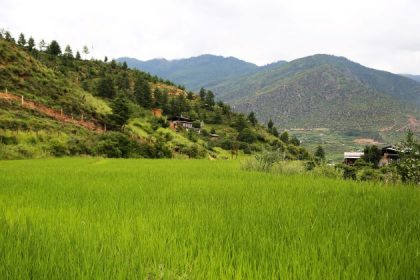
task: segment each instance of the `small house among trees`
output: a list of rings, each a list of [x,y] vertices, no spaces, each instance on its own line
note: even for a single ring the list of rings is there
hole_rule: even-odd
[[[193,120],[189,118],[183,117],[182,115],[180,116],[174,116],[167,119],[170,123],[170,127],[174,129],[183,128],[188,129],[186,130],[194,128],[193,127]]]
[[[364,152],[344,152],[344,163],[348,165],[353,165],[356,161],[364,156]]]
[[[378,165],[379,167],[387,165],[393,162],[398,160],[400,158],[399,153],[399,151],[393,146],[386,146],[381,149],[381,158],[379,161]]]

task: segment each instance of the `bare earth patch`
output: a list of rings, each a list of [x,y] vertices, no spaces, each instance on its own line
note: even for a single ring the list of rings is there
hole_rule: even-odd
[[[354,142],[361,145],[375,145],[384,144],[382,143],[370,138],[359,138],[352,141]]]

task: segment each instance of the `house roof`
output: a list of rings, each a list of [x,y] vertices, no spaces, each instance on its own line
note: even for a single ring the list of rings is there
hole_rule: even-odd
[[[348,158],[349,159],[354,158],[352,159],[357,159],[361,158],[364,154],[363,152],[344,152],[344,158]]]
[[[181,116],[173,116],[166,119],[169,121],[178,121],[191,122],[194,120]]]

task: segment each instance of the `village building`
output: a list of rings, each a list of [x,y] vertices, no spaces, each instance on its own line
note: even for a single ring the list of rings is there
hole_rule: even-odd
[[[188,130],[189,129],[193,129],[193,120],[185,117],[181,116],[174,116],[167,119],[169,121],[170,125],[171,128],[174,129],[183,128]]]
[[[382,156],[380,160],[378,165],[379,167],[387,165],[399,159],[399,151],[393,146],[386,146],[381,149],[381,154]]]
[[[348,165],[354,165],[355,161],[361,158],[364,154],[363,152],[344,152],[344,163]]]

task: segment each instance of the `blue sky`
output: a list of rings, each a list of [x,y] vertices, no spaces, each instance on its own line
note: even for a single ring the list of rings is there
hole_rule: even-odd
[[[17,37],[19,32],[33,36],[36,41],[57,39],[62,45],[70,44],[73,49],[81,49],[84,44],[92,48],[90,56],[98,58],[128,56],[145,60],[160,57],[171,59],[195,56],[207,53],[226,56],[232,56],[261,65],[280,60],[290,60],[318,53],[332,54],[342,56],[371,67],[398,73],[420,74],[420,0],[356,0],[350,1],[314,0],[205,0],[101,1],[5,0],[0,0],[0,28],[8,29]]]

